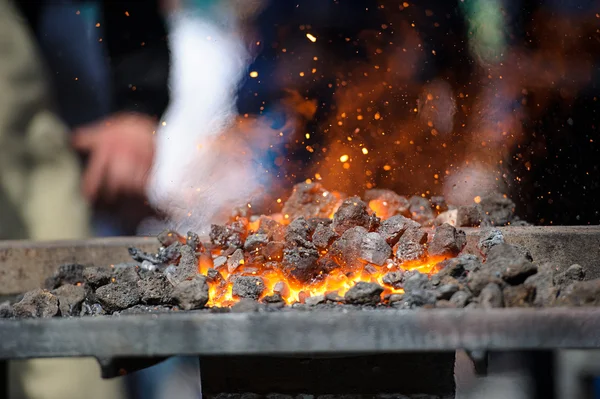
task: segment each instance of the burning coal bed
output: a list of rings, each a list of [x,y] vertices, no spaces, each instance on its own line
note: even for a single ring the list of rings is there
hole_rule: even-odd
[[[1,317],[40,317],[146,313],[195,310],[216,311],[269,311],[294,309],[401,308],[485,308],[563,306],[594,306],[600,304],[600,280],[583,281],[586,273],[580,265],[572,265],[560,274],[554,264],[535,265],[527,248],[505,244],[503,234],[493,226],[524,223],[513,216],[514,203],[502,195],[477,198],[472,205],[457,207],[448,206],[441,197],[425,198],[417,196],[408,199],[388,190],[368,190],[364,201],[357,197],[345,198],[341,194],[327,191],[318,183],[296,185],[281,214],[260,217],[238,212],[227,225],[212,225],[209,242],[202,242],[197,234],[190,232],[185,237],[167,230],[157,237],[161,245],[157,253],[146,253],[135,248],[129,248],[134,262],[103,267],[72,264],[61,266],[55,275],[47,280],[45,288],[26,293],[17,303],[0,305]],[[454,226],[481,226],[478,255],[463,253],[467,236]]]

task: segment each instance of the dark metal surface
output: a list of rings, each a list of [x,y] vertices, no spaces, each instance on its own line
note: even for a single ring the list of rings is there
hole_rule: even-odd
[[[243,314],[180,313],[113,317],[93,317],[61,319],[0,320],[0,358],[62,357],[69,356],[121,357],[187,355],[284,355],[371,354],[410,351],[452,351],[456,349],[481,350],[529,350],[571,348],[600,348],[600,309],[568,309],[561,309],[431,310],[405,311],[388,310],[368,311],[290,311]]]

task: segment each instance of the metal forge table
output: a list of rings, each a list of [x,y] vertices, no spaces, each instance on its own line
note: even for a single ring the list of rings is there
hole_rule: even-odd
[[[0,359],[92,356],[100,359],[107,377],[121,364],[131,364],[131,359],[148,361],[178,355],[200,355],[204,390],[211,393],[236,391],[296,393],[423,393],[452,396],[454,389],[455,350],[467,350],[475,361],[476,370],[485,372],[486,353],[493,352],[527,353],[536,374],[548,376],[552,370],[551,351],[563,349],[600,349],[600,309],[584,308],[575,309],[555,308],[548,309],[451,310],[447,309],[403,311],[398,310],[316,311],[289,310],[269,313],[212,313],[205,311],[147,315],[15,320],[0,320]],[[120,238],[72,242],[41,243],[23,242],[0,242],[0,294],[9,295],[37,287],[59,264],[67,262],[109,264],[128,260],[127,247],[132,245],[153,250],[157,245],[152,238]],[[587,278],[600,278],[600,227],[513,227],[503,229],[507,241],[528,246],[537,264],[549,261],[562,268],[577,262],[587,269]],[[537,397],[553,398],[552,385],[547,382],[538,386]],[[473,251],[479,232],[474,229],[468,231],[468,250]]]

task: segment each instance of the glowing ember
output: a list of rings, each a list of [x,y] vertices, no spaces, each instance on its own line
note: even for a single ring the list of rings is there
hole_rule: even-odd
[[[418,223],[401,215],[407,215],[408,200],[388,190],[371,190],[366,199],[377,196],[367,204],[356,196],[343,201],[343,195],[327,191],[318,183],[301,183],[295,187],[291,197],[284,205],[284,213],[248,219],[236,215],[226,226],[213,226],[210,237],[213,244],[199,254],[198,271],[209,277],[209,306],[230,306],[245,295],[261,300],[279,298],[288,304],[304,302],[305,298],[336,293],[343,297],[357,282],[376,283],[383,287],[382,297],[405,293],[399,285],[393,286],[384,278],[388,273],[415,270],[427,275],[439,272],[437,264],[461,251],[447,252],[433,241],[427,243],[427,234]],[[429,245],[432,253],[427,255]]]

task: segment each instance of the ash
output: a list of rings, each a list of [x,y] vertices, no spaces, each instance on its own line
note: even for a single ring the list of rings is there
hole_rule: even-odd
[[[182,236],[170,230],[157,236],[160,246],[156,253],[147,253],[135,248],[130,248],[132,262],[107,267],[72,264],[60,266],[43,288],[26,293],[15,303],[0,304],[0,318],[29,318],[66,317],[176,312],[274,312],[334,310],[343,312],[362,311],[381,311],[389,309],[540,307],[561,306],[600,306],[600,280],[585,281],[586,272],[580,265],[572,265],[558,274],[559,267],[568,265],[536,264],[526,248],[505,243],[502,233],[492,226],[524,223],[514,218],[514,203],[500,194],[482,198],[479,204],[456,208],[441,198],[404,197],[388,190],[368,190],[363,197],[369,201],[328,192],[318,183],[295,186],[293,194],[283,208],[291,213],[267,216],[236,213],[226,225],[213,225],[209,242],[203,242],[193,231]],[[466,242],[465,233],[456,227],[464,226],[482,226],[477,255],[463,253]],[[347,283],[344,290],[328,290],[333,279]],[[456,220],[458,226],[446,222]]]

